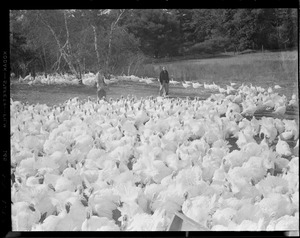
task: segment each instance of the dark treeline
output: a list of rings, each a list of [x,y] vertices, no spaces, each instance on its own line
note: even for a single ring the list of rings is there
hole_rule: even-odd
[[[10,10],[10,36],[11,70],[18,76],[24,76],[29,73],[42,72],[47,74],[55,72],[62,73],[66,72],[74,74],[80,79],[83,73],[90,71],[95,72],[102,70],[106,73],[125,74],[134,74],[138,71],[139,67],[146,59],[155,58],[183,56],[201,54],[214,54],[222,52],[241,52],[247,50],[286,50],[297,46],[297,21],[297,9],[277,9],[268,8],[264,9],[118,9],[78,10]]]

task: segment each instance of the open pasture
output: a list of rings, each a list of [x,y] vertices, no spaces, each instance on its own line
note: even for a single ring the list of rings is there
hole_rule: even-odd
[[[223,86],[232,82],[239,84],[251,84],[267,88],[277,84],[281,86],[279,93],[286,95],[288,97],[294,93],[298,95],[298,55],[297,51],[291,51],[289,52],[272,52],[248,54],[233,56],[225,56],[220,58],[198,59],[159,63],[146,65],[138,71],[137,76],[146,76],[157,77],[160,71],[162,64],[166,66],[171,76],[176,80],[180,81],[185,80],[194,81],[202,83],[211,83],[215,82],[218,85]]]

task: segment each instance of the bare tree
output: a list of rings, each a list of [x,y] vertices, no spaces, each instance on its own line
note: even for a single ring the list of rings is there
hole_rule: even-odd
[[[49,29],[55,39],[56,42],[59,49],[59,55],[58,59],[56,63],[58,65],[58,69],[59,67],[61,58],[63,58],[66,62],[72,73],[79,79],[79,83],[82,84],[82,81],[80,71],[81,70],[77,71],[72,61],[72,51],[70,42],[70,38],[67,20],[66,11],[64,11],[64,20],[66,32],[66,41],[64,45],[61,43],[56,33],[47,20],[45,19],[44,18],[40,12],[39,11],[39,16],[44,25]]]
[[[122,9],[118,11],[116,19],[111,23],[110,32],[109,31],[108,47],[108,51],[106,59],[105,67],[105,71],[108,72],[109,65],[110,61],[111,53],[112,44],[113,34],[116,27],[123,14],[125,13],[126,9]]]
[[[96,27],[93,25],[91,25],[92,29],[93,29],[94,37],[94,48],[96,53],[97,61],[97,70],[100,70],[101,60],[100,62],[100,57],[98,49],[98,41]]]
[[[101,67],[100,69],[101,62],[99,53],[98,48],[98,40],[96,28],[94,25],[91,25],[92,29],[93,29],[94,37],[94,48],[96,53],[97,61],[97,70],[98,72],[96,76],[97,79],[95,85],[98,87],[100,87],[100,85],[105,85],[104,78],[105,77],[102,77]]]

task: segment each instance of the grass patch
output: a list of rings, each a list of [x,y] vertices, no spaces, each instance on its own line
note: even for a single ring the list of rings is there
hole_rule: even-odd
[[[189,80],[210,83],[214,82],[219,85],[223,86],[231,82],[259,85],[265,88],[271,87],[278,83],[282,88],[278,92],[289,97],[293,94],[298,94],[298,58],[297,51],[289,51],[285,52],[276,52],[258,53],[239,55],[228,57],[222,57],[202,59],[193,59],[178,61],[159,63],[147,64],[140,68],[137,76],[141,76],[158,77],[162,65],[166,66],[171,76],[176,80]]]
[[[27,102],[30,104],[34,104],[38,103],[42,104],[46,104],[50,106],[57,105],[71,98],[77,97],[81,100],[87,100],[89,97],[94,100],[97,98],[96,87],[89,86],[83,85],[47,85],[41,84],[29,85],[25,83],[21,83],[14,81],[11,85],[10,91],[12,99],[18,101]],[[140,98],[154,95],[158,95],[159,88],[158,84],[152,85],[145,85],[145,84],[127,81],[125,81],[110,85],[107,91],[107,98],[117,99],[123,96],[134,95]]]

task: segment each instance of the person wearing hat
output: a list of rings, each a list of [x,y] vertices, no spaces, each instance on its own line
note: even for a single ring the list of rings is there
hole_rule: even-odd
[[[165,66],[163,66],[162,68],[162,72],[161,70],[159,80],[160,84],[159,95],[162,96],[168,96],[169,94],[169,76],[168,71],[167,71]]]

